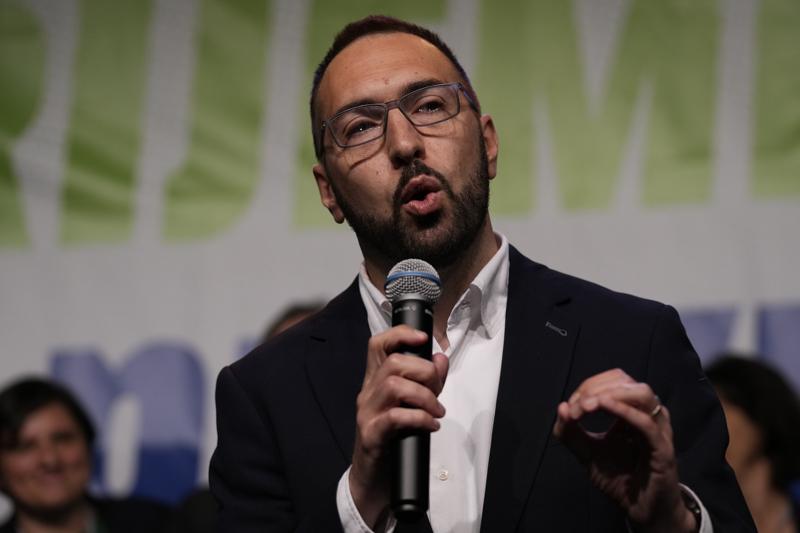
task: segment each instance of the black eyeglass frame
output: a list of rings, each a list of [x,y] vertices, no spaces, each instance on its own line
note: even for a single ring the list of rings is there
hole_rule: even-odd
[[[319,150],[316,157],[320,157],[324,150],[324,134],[326,129],[330,129],[330,123],[334,121],[341,116],[358,108],[380,106],[384,108],[381,134],[373,138],[353,144],[347,145],[341,144],[331,130],[331,137],[335,144],[343,149],[351,148],[363,145],[385,137],[388,120],[388,113],[396,107],[415,128],[431,126],[448,121],[460,114],[461,108],[461,99],[457,97],[457,105],[456,112],[451,116],[429,123],[420,125],[415,123],[406,113],[399,103],[412,95],[435,88],[442,87],[452,88],[464,95],[468,104],[474,111],[479,113],[478,108],[469,93],[461,82],[450,82],[430,85],[413,90],[394,100],[382,103],[373,103],[363,104],[345,109],[322,121],[319,131]]]

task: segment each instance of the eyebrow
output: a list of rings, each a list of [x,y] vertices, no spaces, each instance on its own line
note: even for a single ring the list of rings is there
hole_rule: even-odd
[[[449,83],[436,78],[428,78],[410,82],[401,87],[399,99],[414,91],[427,87],[444,83]],[[352,100],[341,106],[333,113],[331,114],[329,118],[335,116],[343,111],[362,105],[371,104],[382,104],[385,102],[369,98],[362,98],[360,99]]]

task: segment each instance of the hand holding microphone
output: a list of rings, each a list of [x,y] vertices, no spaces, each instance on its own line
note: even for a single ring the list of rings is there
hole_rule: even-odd
[[[357,399],[357,432],[349,482],[352,496],[362,517],[368,525],[374,526],[385,513],[391,499],[391,509],[400,521],[415,521],[425,514],[428,506],[429,434],[439,428],[438,418],[444,416],[444,408],[437,400],[447,373],[447,358],[442,354],[431,355],[433,318],[432,309],[441,292],[438,276],[431,265],[419,260],[406,260],[395,266],[387,278],[386,293],[393,305],[393,328],[371,338],[368,345],[367,366],[362,389]]]
[[[433,307],[441,294],[441,283],[435,269],[426,262],[415,259],[407,259],[394,266],[387,277],[385,288],[387,297],[392,303],[392,326],[407,325],[428,335],[426,342],[415,346],[404,346],[403,351],[409,355],[413,355],[432,361]],[[428,475],[430,459],[430,433],[419,429],[407,429],[399,432],[393,445],[391,459],[391,507],[398,520],[415,522],[428,510],[429,491],[428,486]]]

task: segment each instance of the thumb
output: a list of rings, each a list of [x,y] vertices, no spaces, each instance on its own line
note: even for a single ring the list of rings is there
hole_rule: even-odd
[[[557,438],[569,449],[573,452],[582,463],[586,463],[592,457],[592,449],[598,436],[590,434],[580,425],[578,421],[570,416],[567,402],[562,402],[558,407],[557,419],[554,428],[553,434]]]
[[[432,356],[432,361],[434,365],[436,371],[439,378],[440,385],[435,392],[438,397],[439,392],[440,393],[444,386],[449,369],[449,359],[442,353],[437,353]]]

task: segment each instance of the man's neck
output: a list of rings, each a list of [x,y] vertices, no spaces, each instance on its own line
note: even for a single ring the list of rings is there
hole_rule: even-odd
[[[434,309],[434,336],[442,347],[446,344],[446,329],[447,321],[452,310],[458,300],[483,267],[489,262],[499,248],[500,243],[493,231],[488,215],[484,224],[470,246],[462,252],[460,256],[454,263],[447,267],[438,269],[438,273],[442,282],[442,293]],[[365,255],[365,267],[371,282],[379,289],[383,287],[388,271],[393,265],[381,266],[380,262],[375,261]]]

